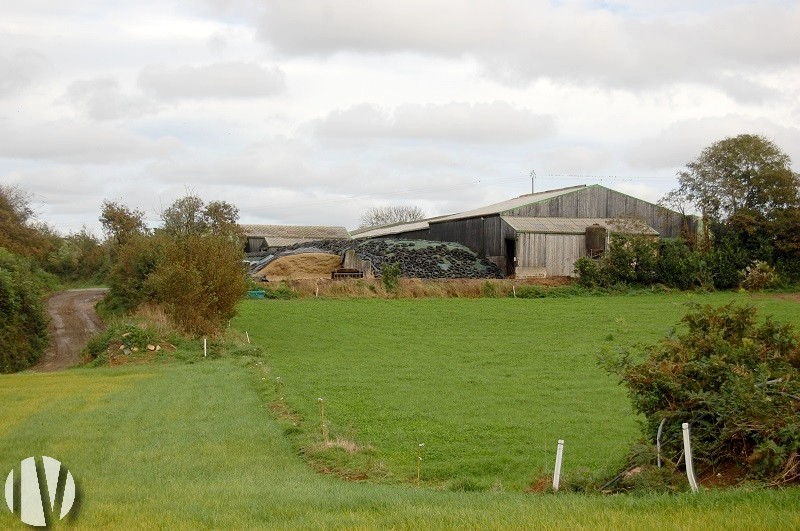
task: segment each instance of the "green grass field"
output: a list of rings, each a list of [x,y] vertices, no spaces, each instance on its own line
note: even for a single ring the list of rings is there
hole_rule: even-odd
[[[288,409],[303,418],[296,440],[318,467],[352,477],[366,476],[383,481],[416,482],[418,443],[425,443],[421,477],[430,484],[453,489],[522,490],[552,470],[558,439],[565,440],[564,479],[577,476],[605,477],[619,470],[627,449],[639,436],[639,428],[624,389],[598,367],[595,356],[602,348],[661,338],[686,310],[686,301],[720,302],[748,296],[676,294],[520,300],[507,299],[345,300],[304,300],[244,303],[234,326],[248,331],[255,342],[267,350],[263,376],[273,384],[280,376]],[[800,304],[758,298],[751,302],[786,320],[800,323]],[[351,454],[338,447],[323,448],[318,398],[323,397],[330,439],[356,443],[365,450]]]
[[[243,329],[266,354],[261,358],[237,357],[108,369],[78,369],[56,374],[19,374],[0,377],[0,477],[29,455],[49,455],[63,461],[78,481],[81,503],[69,527],[144,529],[348,527],[451,528],[680,528],[793,529],[800,528],[799,489],[706,491],[697,495],[593,496],[574,494],[524,494],[522,487],[550,467],[557,437],[566,439],[566,469],[614,467],[637,430],[624,394],[594,365],[593,352],[604,344],[656,339],[681,315],[686,299],[721,303],[741,295],[704,296],[673,295],[526,300],[314,301],[245,301],[233,326]],[[337,449],[319,451],[313,462],[366,470],[376,474],[374,481],[352,482],[313,472],[296,449],[319,438],[319,398],[324,396],[331,440],[338,436],[364,447],[351,462]],[[783,320],[800,323],[800,303],[761,298],[752,302]],[[422,487],[415,486],[417,442],[426,442]],[[7,509],[1,509],[0,528],[25,528]],[[285,381],[285,409],[279,408],[277,375]],[[451,492],[448,488],[487,488],[485,492]]]

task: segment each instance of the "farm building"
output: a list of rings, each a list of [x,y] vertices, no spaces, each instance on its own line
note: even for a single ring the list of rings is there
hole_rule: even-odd
[[[632,232],[666,238],[677,237],[686,231],[696,231],[696,219],[599,185],[572,187],[524,195],[507,201],[456,214],[403,225],[396,225],[353,231],[353,238],[401,238],[456,242],[467,246],[498,265],[507,274],[515,274],[519,277],[530,276],[573,276],[573,264],[579,257],[601,254],[608,243],[608,234],[615,232]],[[640,223],[618,223],[621,218],[637,220]]]
[[[338,239],[351,239],[350,233],[343,227],[317,226],[262,225],[240,225],[246,237],[245,252],[250,253],[259,253],[272,252],[295,244],[321,240]]]

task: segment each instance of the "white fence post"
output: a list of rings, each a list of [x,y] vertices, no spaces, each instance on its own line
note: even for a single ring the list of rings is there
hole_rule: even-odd
[[[557,492],[559,488],[560,479],[562,464],[563,452],[564,440],[558,440],[558,445],[556,457],[555,467],[553,481],[553,490]]]
[[[686,470],[687,476],[692,492],[696,493],[698,490],[698,485],[694,475],[691,448],[689,424],[684,422],[682,425]]]
[[[204,337],[203,340],[203,347],[204,357],[207,357],[207,338]]]

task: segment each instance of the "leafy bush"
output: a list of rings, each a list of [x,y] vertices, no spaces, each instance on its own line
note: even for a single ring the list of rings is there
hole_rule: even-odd
[[[116,250],[108,281],[110,290],[109,297],[109,305],[111,310],[119,310],[126,311],[134,309],[146,302],[155,301],[157,297],[153,286],[147,282],[150,276],[164,259],[169,240],[163,236],[134,235],[129,238],[124,245],[120,245]]]
[[[765,262],[761,261],[756,261],[740,273],[742,280],[741,287],[749,291],[760,291],[774,286],[777,281],[777,275],[774,268]]]
[[[612,284],[619,282],[631,285],[649,285],[656,281],[656,266],[658,258],[658,240],[647,236],[616,233],[612,233],[610,239],[610,246],[602,259],[604,271],[608,278],[608,282]]]
[[[681,423],[691,423],[694,460],[700,472],[735,467],[745,471],[748,478],[761,479],[774,485],[800,481],[800,337],[790,325],[776,323],[769,318],[759,325],[755,308],[737,306],[732,303],[721,307],[696,306],[680,320],[689,329],[684,334],[668,337],[656,344],[604,358],[603,362],[607,369],[617,374],[628,389],[636,411],[646,416],[645,437],[653,443],[659,422],[666,418],[661,454],[676,465],[682,453]]]
[[[384,288],[387,292],[396,292],[398,288],[401,271],[400,267],[398,263],[393,263],[391,264],[387,262],[382,265],[381,270],[381,281]]]
[[[237,242],[221,236],[191,234],[178,239],[168,239],[164,249],[164,256],[146,280],[144,287],[153,293],[156,301],[163,306],[168,316],[185,332],[192,334],[212,334],[218,332],[235,314],[236,305],[247,289],[245,270],[242,260],[243,252]]]
[[[707,259],[714,287],[718,289],[729,289],[738,287],[740,282],[740,271],[746,267],[750,262],[747,252],[737,246],[736,242],[729,240],[724,240],[715,244],[713,248],[708,254]]]
[[[666,286],[686,290],[703,286],[710,283],[710,275],[701,254],[694,251],[688,247],[683,240],[664,240],[660,242],[658,259],[656,267],[656,281]]]
[[[4,248],[0,247],[0,373],[15,372],[29,367],[37,362],[48,343],[48,328],[44,305],[42,300],[49,280],[45,274],[37,268],[31,260],[15,255]]]
[[[600,266],[597,261],[587,256],[578,259],[574,265],[574,271],[578,276],[578,281],[582,286],[589,287],[596,287],[604,284]]]

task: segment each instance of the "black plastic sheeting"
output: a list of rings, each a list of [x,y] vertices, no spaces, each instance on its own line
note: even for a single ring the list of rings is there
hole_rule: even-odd
[[[502,278],[503,274],[495,264],[479,256],[473,251],[459,243],[447,243],[424,240],[406,240],[376,239],[374,240],[327,240],[302,243],[269,255],[251,264],[251,274],[255,274],[275,259],[292,254],[313,253],[325,253],[343,256],[347,250],[354,249],[359,259],[371,262],[374,275],[379,276],[383,264],[397,263],[400,267],[401,275],[405,277],[429,279],[492,278]]]

